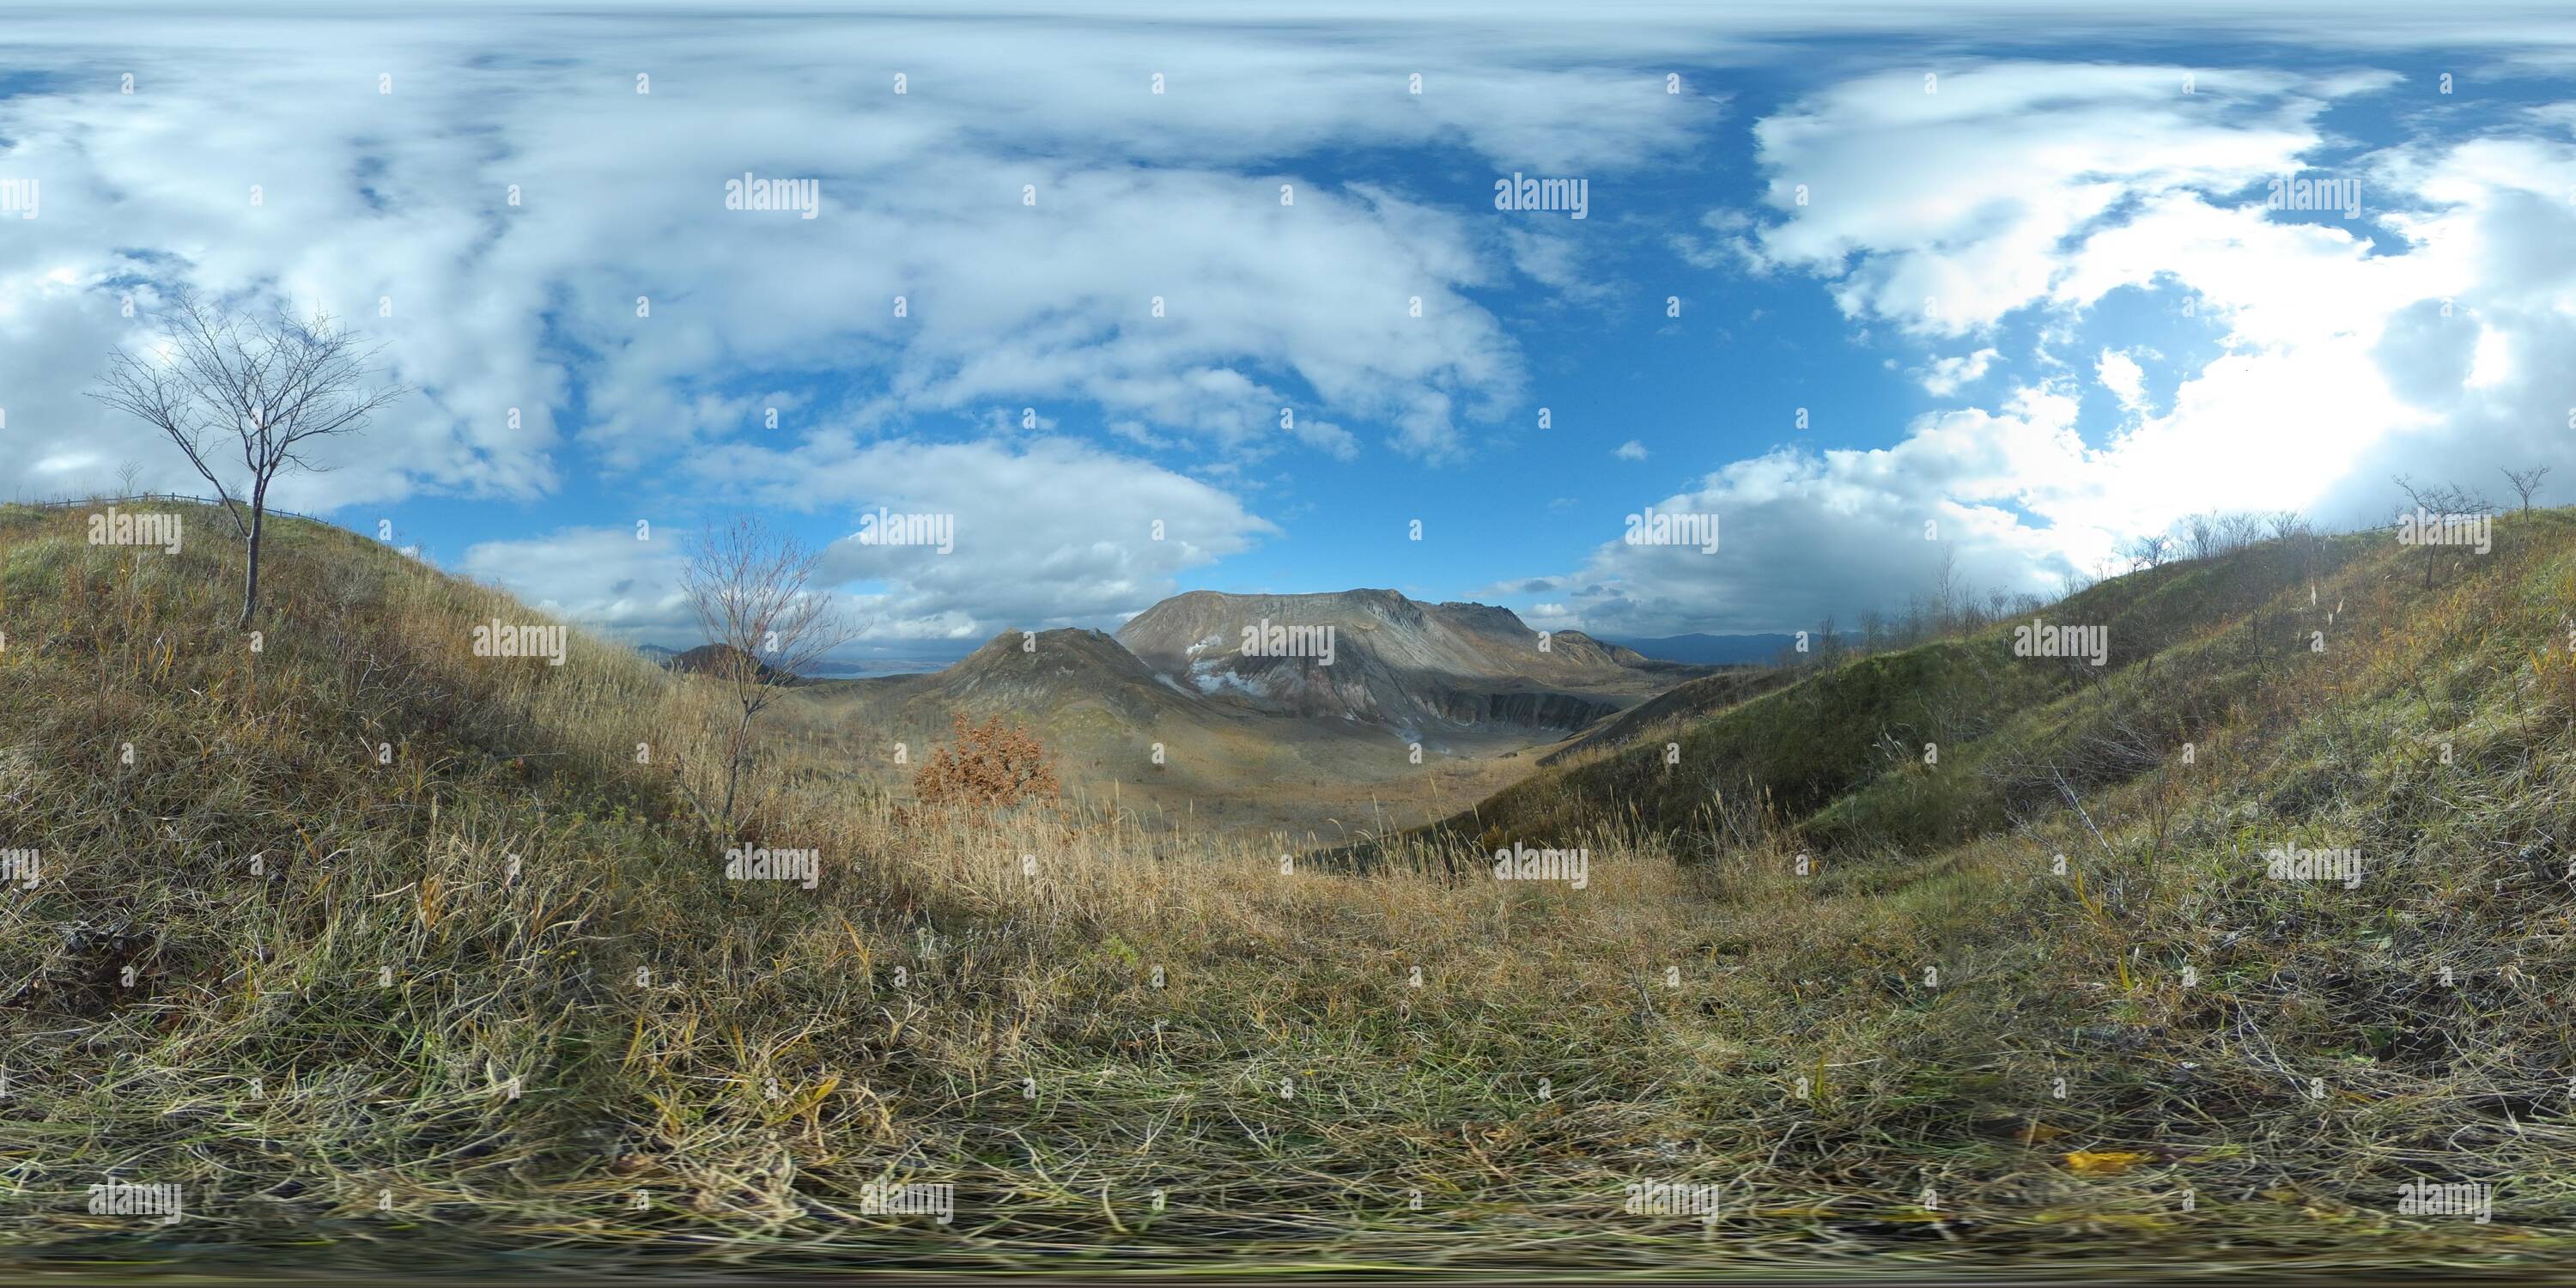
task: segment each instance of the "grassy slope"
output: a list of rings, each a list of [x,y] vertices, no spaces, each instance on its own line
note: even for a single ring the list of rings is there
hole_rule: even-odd
[[[2209,721],[2205,671],[2216,666],[2222,687],[2241,679],[2237,662],[2260,669],[2307,647],[2306,628],[2322,624],[2323,611],[2303,611],[2303,588],[2362,554],[2371,538],[2354,535],[2307,547],[2259,546],[2212,561],[2174,564],[2101,583],[2047,610],[2046,621],[2108,626],[2108,665],[2013,657],[2013,622],[1973,635],[1860,658],[1685,723],[1668,736],[1572,757],[1431,830],[1435,836],[1544,842],[1613,824],[1715,842],[1725,814],[1747,806],[1835,841],[1912,843],[1954,840],[1988,830],[2054,787],[2044,771],[2057,764],[2079,788],[2152,762],[2153,756],[2117,756],[2083,749],[2117,725],[2156,724],[2164,732]],[[2189,695],[2151,678],[2153,659],[2177,646],[2193,654]],[[2264,622],[2259,638],[2247,628],[2258,607]],[[1937,773],[1926,762],[1926,744],[1937,748]]]
[[[503,1246],[809,1261],[1156,1262],[1184,1253],[1260,1263],[1766,1263],[1827,1257],[2307,1258],[2563,1256],[2569,1217],[2566,1009],[2547,1000],[2571,960],[2563,843],[2575,678],[2560,634],[2576,585],[2569,516],[2534,515],[2434,590],[2359,539],[2317,556],[2328,651],[2254,650],[2214,597],[2268,593],[2258,565],[2178,566],[2096,590],[2115,639],[2167,644],[2100,682],[1955,643],[1863,663],[1749,703],[1692,735],[1680,782],[1613,756],[1525,816],[1595,848],[1589,889],[1438,879],[1454,850],[1348,877],[1083,815],[905,823],[824,756],[778,747],[753,833],[825,854],[819,891],[724,882],[716,850],[679,821],[669,767],[700,772],[698,694],[632,656],[576,638],[568,667],[472,658],[467,625],[526,612],[333,529],[279,524],[270,628],[256,660],[221,622],[238,559],[202,512],[180,557],[80,545],[76,515],[0,511],[0,846],[43,845],[46,882],[0,898],[0,1058],[15,1080],[0,1108],[0,1240],[25,1252],[151,1257],[127,1223],[80,1210],[99,1173],[188,1185],[191,1240],[401,1262]],[[2249,856],[2288,838],[2363,847],[2375,875],[2357,892],[2265,881]],[[2496,1227],[2388,1215],[2398,1178],[2502,1178]],[[955,1182],[955,1227],[857,1213],[859,1186],[879,1178]],[[1722,1185],[1720,1221],[1622,1215],[1622,1186],[1639,1180]],[[1955,740],[1938,769],[1886,765],[1871,748],[1927,729]],[[2078,1177],[2059,1157],[2073,1148],[2154,1154],[2122,1176]],[[2125,706],[2174,722],[2120,733],[2152,754],[2094,748]],[[2081,818],[2032,787],[2035,765],[2085,785]],[[2200,740],[2188,768],[2157,737],[2186,729]]]

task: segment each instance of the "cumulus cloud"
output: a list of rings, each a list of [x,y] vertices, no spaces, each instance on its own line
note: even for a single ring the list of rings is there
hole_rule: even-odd
[[[2570,464],[2576,378],[2548,359],[2576,335],[2576,147],[2556,137],[2428,138],[2359,154],[2315,125],[2328,104],[2390,89],[2387,73],[2201,75],[2189,96],[2175,68],[1996,64],[1941,78],[1931,94],[1918,73],[1863,76],[1813,95],[1756,125],[1772,220],[1707,220],[1760,270],[1812,275],[1856,322],[1885,323],[1923,346],[1965,335],[2010,337],[2007,321],[2033,319],[2036,345],[1998,344],[1996,363],[2036,373],[2115,291],[2167,302],[2169,331],[2212,352],[2184,371],[2162,415],[2149,405],[2141,347],[2103,347],[2092,371],[2125,413],[2122,425],[2085,431],[2069,377],[2021,377],[2003,404],[1918,417],[1882,451],[1771,454],[1724,468],[1662,504],[1722,515],[1727,549],[1707,558],[1605,541],[1580,571],[1554,581],[1583,623],[1605,630],[1778,629],[1901,600],[1922,586],[1920,521],[1934,519],[1971,582],[2020,591],[2093,567],[2118,539],[2205,509],[2301,508],[2335,526],[2373,522],[2387,512],[2394,472],[2484,484],[2501,464]],[[2317,167],[2362,184],[2368,219],[2268,208],[2267,180]],[[1983,373],[1972,358],[1928,360],[1921,383],[1939,397]]]
[[[1968,354],[1936,359],[1919,373],[1919,380],[1926,392],[1936,397],[1948,397],[1963,387],[1983,379],[2000,352],[1990,345]]]
[[[1829,613],[1850,620],[1869,608],[1894,609],[1926,586],[1945,555],[1962,584],[2016,592],[2044,590],[2108,554],[2108,537],[2096,534],[2088,547],[2064,548],[2065,534],[2026,528],[2016,512],[2072,514],[2095,502],[2083,476],[2086,452],[2071,431],[2076,401],[2059,391],[2024,389],[2001,415],[1970,409],[1926,416],[1892,449],[1811,451],[1784,449],[1729,464],[1651,506],[1660,515],[1717,515],[1722,539],[1713,553],[1689,544],[1631,544],[1613,524],[1584,566],[1570,574],[1510,588],[1510,592],[1552,598],[1566,610],[1563,622],[1614,635],[1655,636],[1696,630],[1759,631],[1805,629]]]
[[[817,585],[845,596],[866,643],[978,642],[1006,628],[1113,627],[1127,615],[1177,591],[1179,574],[1242,551],[1279,531],[1229,494],[1205,483],[1069,439],[943,443],[903,440],[860,441],[846,432],[819,434],[794,447],[708,449],[682,463],[688,476],[753,513],[814,515],[843,533],[822,549]],[[686,640],[694,626],[675,590],[687,534],[658,528],[648,543],[621,529],[578,529],[532,539],[484,543],[466,552],[464,570],[578,619],[652,641]],[[900,529],[879,519],[930,516],[944,540],[935,545],[882,543],[874,534]]]
[[[59,377],[96,367],[162,283],[322,304],[363,325],[422,394],[326,475],[289,480],[285,500],[311,508],[437,492],[527,498],[557,489],[566,453],[617,472],[744,430],[785,397],[864,373],[831,411],[882,424],[1004,400],[1051,414],[1078,403],[1142,432],[1240,458],[1291,448],[1350,458],[1363,422],[1400,453],[1450,460],[1523,392],[1522,355],[1470,292],[1515,271],[1579,286],[1565,247],[1470,226],[1405,194],[1277,165],[1330,148],[1443,146],[1509,165],[1613,171],[1674,153],[1714,117],[1715,100],[1551,57],[1533,36],[1496,34],[1434,68],[1417,95],[1411,27],[1381,27],[1374,42],[1303,28],[1248,40],[1229,22],[979,21],[973,15],[871,18],[855,65],[850,20],[789,7],[758,24],[714,24],[657,13],[381,14],[368,25],[169,16],[116,41],[134,92],[92,69],[99,24],[62,16],[12,21],[13,54],[35,72],[0,92],[0,172],[42,180],[46,210],[0,245],[0,387],[20,391],[0,461],[37,489],[98,485],[141,447]],[[722,181],[747,174],[817,182],[818,217],[724,209]]]
[[[2099,355],[2095,369],[2099,383],[2111,393],[2124,410],[2135,412],[2145,410],[2144,369],[2129,353],[2105,348]]]
[[[1613,450],[1612,455],[1617,459],[1625,461],[1644,461],[1650,454],[1640,441],[1632,439],[1623,443]]]

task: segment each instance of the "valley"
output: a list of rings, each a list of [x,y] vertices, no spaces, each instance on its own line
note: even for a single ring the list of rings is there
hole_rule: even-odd
[[[1069,794],[1160,826],[1273,839],[1288,849],[1332,845],[1445,817],[1521,778],[1549,750],[1608,726],[1626,712],[1716,669],[1659,662],[1571,631],[1543,637],[1505,609],[1466,603],[1421,604],[1388,590],[1254,597],[1201,590],[1169,599],[1133,617],[1117,634],[1075,629],[1002,632],[957,664],[937,672],[801,683],[786,706],[806,736],[835,750],[855,778],[898,795],[929,748],[949,738],[951,718],[1007,716],[1052,750]],[[1259,642],[1299,631],[1330,656],[1266,656]]]

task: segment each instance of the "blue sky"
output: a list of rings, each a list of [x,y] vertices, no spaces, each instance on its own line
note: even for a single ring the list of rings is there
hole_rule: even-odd
[[[242,300],[322,304],[383,343],[396,375],[420,389],[323,474],[290,481],[279,504],[322,513],[628,638],[690,643],[671,577],[687,531],[747,509],[817,545],[877,655],[952,655],[1006,628],[1116,623],[1182,589],[1295,592],[1367,586],[1507,604],[1534,624],[1622,636],[1794,629],[1899,604],[1946,554],[1975,585],[2042,592],[2107,567],[2118,542],[2205,509],[2300,509],[2347,527],[2385,516],[2399,471],[2505,492],[2497,466],[2564,462],[2576,431],[2576,385],[2563,360],[2576,310],[2576,24],[2538,8],[2411,13],[2400,6],[1955,6],[1939,18],[1828,4],[1767,16],[1612,3],[1567,20],[1538,7],[1084,7],[826,13],[786,4],[757,17],[578,5],[385,10],[361,21],[288,6],[247,18],[18,14],[0,69],[0,180],[37,181],[35,218],[0,217],[0,495],[84,495],[136,461],[150,486],[200,491],[174,452],[80,396],[112,350],[148,339],[123,306],[181,281]],[[952,553],[862,546],[856,521],[874,508],[956,516]],[[1718,515],[1718,552],[1625,545],[1623,520],[1647,507]],[[1584,181],[1586,214],[1494,209],[1494,182],[1514,174]],[[815,183],[817,215],[724,208],[723,181],[746,174]],[[2352,212],[2268,205],[2279,177],[2348,184]]]

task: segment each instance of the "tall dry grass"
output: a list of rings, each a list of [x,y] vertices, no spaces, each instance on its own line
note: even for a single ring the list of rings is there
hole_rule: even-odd
[[[2378,904],[2258,885],[2235,861],[2244,839],[2376,823],[2384,839],[2471,814],[2478,843],[2535,831],[2562,796],[2567,696],[2550,663],[2451,666],[2443,647],[2518,648],[2566,577],[2565,541],[2530,542],[2532,563],[2469,569],[2416,636],[2414,599],[2372,600],[2376,631],[2326,667],[2248,679],[2209,745],[2229,772],[2160,772],[2089,794],[2089,826],[2059,811],[1952,846],[1853,845],[1818,853],[1756,801],[1709,801],[1696,828],[1667,831],[1613,805],[1556,842],[1587,853],[1587,885],[1493,880],[1480,847],[1419,840],[1358,867],[1076,807],[930,817],[861,784],[783,717],[754,776],[753,842],[823,856],[818,886],[734,881],[669,778],[714,773],[711,695],[577,632],[565,667],[470,655],[465,628],[525,608],[318,525],[280,525],[273,629],[255,657],[223,625],[228,550],[210,540],[173,559],[82,545],[67,517],[0,511],[0,846],[42,846],[47,880],[1,899],[2,1239],[20,1257],[177,1258],[171,1238],[252,1260],[420,1265],[506,1253],[538,1263],[954,1266],[1764,1266],[2241,1260],[2352,1266],[2434,1255],[2502,1262],[2563,1250],[2567,1193],[2546,1165],[2566,1119],[2532,1079],[2565,1054],[2564,1019],[2506,987],[2449,1010],[2393,1010],[2325,981],[2371,965],[2388,935],[2545,981],[2566,950],[2538,885],[2495,903],[2512,857],[2425,872]],[[2406,1167],[2515,1177],[2496,1227],[2391,1216],[2375,1186]],[[2462,712],[2479,773],[2442,787],[2345,725],[2402,729],[2411,709]],[[168,1239],[83,1209],[84,1187],[109,1175],[185,1185],[192,1214]],[[2359,1074],[2333,1062],[2380,1015],[2441,1032],[2462,1055],[2438,1066],[2400,1048]],[[867,1185],[953,1184],[954,1223],[865,1212]],[[1626,1212],[1630,1185],[1706,1186],[1713,1216]],[[2292,1095],[2268,1066],[2296,1061],[2361,1099]],[[2041,866],[2053,849],[2082,856],[2082,892]],[[2140,1157],[2119,1170],[2075,1171],[2076,1150]],[[2307,801],[2351,775],[2370,789]],[[2335,589],[2371,594],[2366,565]]]

